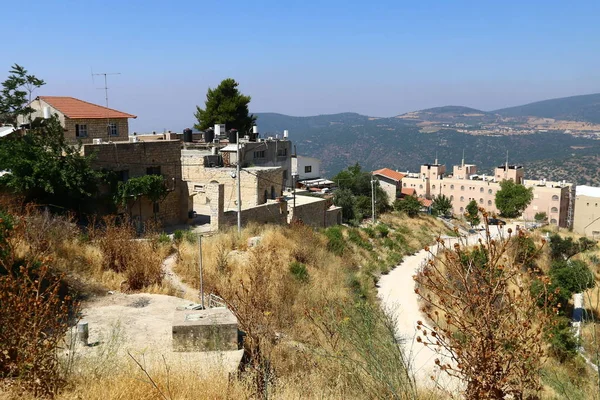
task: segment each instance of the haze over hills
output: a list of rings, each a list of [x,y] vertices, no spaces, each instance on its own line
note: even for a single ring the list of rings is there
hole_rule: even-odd
[[[325,176],[331,176],[351,164],[358,162],[369,170],[388,167],[404,171],[417,169],[421,163],[434,161],[436,153],[440,162],[450,165],[461,162],[463,148],[467,155],[467,162],[476,163],[484,170],[491,170],[496,165],[504,162],[508,149],[510,161],[514,163],[530,164],[537,168],[528,170],[527,176],[531,178],[542,178],[551,175],[565,177],[565,173],[560,172],[561,165],[543,160],[571,159],[584,156],[593,161],[600,150],[600,98],[600,94],[594,94],[542,101],[488,112],[461,106],[444,106],[407,113],[389,118],[371,117],[353,113],[345,113],[304,117],[295,117],[272,113],[257,113],[257,123],[264,136],[288,129],[299,154],[314,155],[322,160]],[[600,183],[594,172],[586,173],[585,183]],[[577,181],[576,169],[571,167],[571,172],[566,172],[569,181]]]

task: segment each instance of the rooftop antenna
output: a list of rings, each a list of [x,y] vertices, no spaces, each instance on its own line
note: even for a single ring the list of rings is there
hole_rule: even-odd
[[[438,163],[438,153],[436,150],[435,160],[434,165],[437,165]]]
[[[104,89],[105,93],[105,100],[107,119],[107,132],[108,140],[110,141],[111,132],[110,121],[109,99],[108,94],[107,76],[112,75],[120,75],[120,73],[118,72],[102,73],[93,73],[93,69],[91,72],[92,78],[92,80],[94,76],[104,76],[104,87],[98,88],[96,89]]]
[[[508,174],[509,158],[509,151],[507,150],[506,154],[505,171],[505,179],[507,178]]]
[[[463,147],[463,151],[462,160],[461,166],[464,167],[465,163],[465,151]]]

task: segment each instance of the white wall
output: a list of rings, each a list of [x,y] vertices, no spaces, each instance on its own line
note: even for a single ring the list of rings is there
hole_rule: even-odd
[[[321,177],[321,161],[317,158],[302,156],[298,156],[292,159],[292,169],[293,173],[297,173],[299,175],[298,180],[316,179]],[[310,167],[311,172],[306,172],[306,167]]]

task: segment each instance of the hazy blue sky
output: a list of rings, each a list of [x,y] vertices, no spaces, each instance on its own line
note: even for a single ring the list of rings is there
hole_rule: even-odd
[[[2,54],[0,58],[0,80],[15,61],[48,82],[38,94],[72,96],[103,104],[104,95],[99,77],[93,83],[89,71],[122,73],[109,79],[111,106],[139,116],[132,123],[133,131],[178,130],[193,124],[195,105],[204,103],[207,88],[216,86],[223,78],[232,77],[238,81],[243,92],[252,96],[251,112],[277,112],[299,116],[352,111],[375,116],[390,116],[417,109],[445,105],[464,105],[487,110],[554,97],[600,92],[600,0],[558,1],[363,1],[201,1],[111,1],[44,1],[5,1],[2,5]]]

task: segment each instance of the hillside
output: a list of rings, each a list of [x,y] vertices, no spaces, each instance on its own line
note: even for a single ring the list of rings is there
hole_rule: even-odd
[[[565,158],[555,159],[546,159],[529,162],[525,164],[529,175],[533,178],[544,178],[555,181],[566,180],[581,185],[600,186],[600,157],[596,154],[587,156],[570,156]]]
[[[493,113],[499,114],[506,117],[524,117],[529,116],[558,119],[562,120],[587,122],[594,123],[600,123],[600,93],[583,95],[539,101],[519,106],[506,108],[493,111]]]

